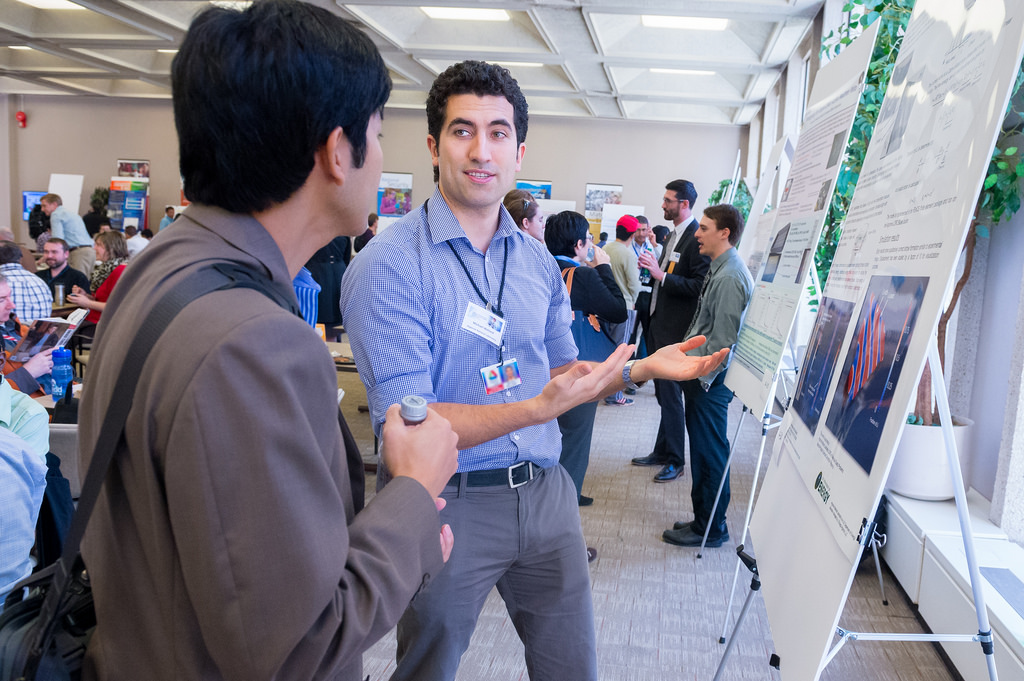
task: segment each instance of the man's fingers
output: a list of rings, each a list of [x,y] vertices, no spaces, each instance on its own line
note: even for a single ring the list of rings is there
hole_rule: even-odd
[[[702,345],[707,341],[704,335],[697,335],[685,340],[677,345],[680,352],[685,353]]]
[[[440,534],[440,541],[443,559],[445,563],[449,560],[452,550],[454,542],[454,537],[451,528],[448,524],[442,526]]]

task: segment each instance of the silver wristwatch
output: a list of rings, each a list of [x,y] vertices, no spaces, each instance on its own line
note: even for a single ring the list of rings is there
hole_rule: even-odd
[[[636,360],[631,360],[626,362],[622,371],[622,379],[627,388],[638,391],[643,383],[639,384],[634,383],[631,378],[631,370]]]

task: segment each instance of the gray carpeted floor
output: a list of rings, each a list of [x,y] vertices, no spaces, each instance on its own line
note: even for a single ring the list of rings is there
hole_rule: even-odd
[[[700,561],[695,551],[662,543],[661,532],[677,520],[689,520],[689,473],[676,481],[658,485],[651,480],[656,469],[630,466],[630,458],[651,452],[660,415],[651,385],[646,385],[629,407],[599,406],[585,493],[595,498],[595,504],[580,510],[587,543],[598,550],[598,559],[591,565],[600,675],[601,680],[712,679],[726,647],[719,644],[736,563],[735,547],[740,538],[759,440],[759,429],[751,417],[745,420],[732,473],[733,502],[727,513],[733,541],[717,549],[706,549]],[[821,677],[826,680],[943,681],[954,678],[931,643],[847,643]],[[527,678],[522,646],[495,591],[491,593],[459,672],[459,681],[515,681]],[[889,605],[883,607],[873,563],[869,559],[858,572],[840,624],[855,631],[920,632],[924,630],[889,572],[884,570]],[[767,665],[773,649],[767,615],[761,598],[756,595],[722,679],[775,681],[781,677]],[[372,436],[367,415],[355,409],[365,402],[365,394],[350,374],[340,374],[338,383],[348,391],[342,407],[368,460],[373,456]],[[387,679],[394,668],[395,641],[393,631],[364,655],[365,673],[373,680]],[[751,580],[744,570],[737,584],[732,620],[736,619]],[[731,406],[729,434],[732,439],[742,406],[735,399]]]

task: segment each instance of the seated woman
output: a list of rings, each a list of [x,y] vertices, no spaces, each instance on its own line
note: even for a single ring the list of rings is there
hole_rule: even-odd
[[[545,215],[534,197],[528,191],[515,189],[507,193],[503,201],[506,208],[519,228],[540,242],[544,243],[544,235]]]
[[[572,211],[564,211],[548,218],[546,223],[545,242],[550,252],[555,256],[567,285],[573,312],[572,333],[579,351],[578,360],[602,362],[613,352],[618,343],[605,332],[600,320],[615,323],[624,322],[627,318],[626,303],[611,269],[609,256],[599,247],[587,244],[588,223],[584,216]],[[589,458],[597,402],[589,402],[572,409],[557,417],[562,438],[561,464],[569,473],[575,484],[580,506],[589,505],[593,500],[580,494]],[[593,249],[592,259],[587,261],[588,249]]]
[[[126,242],[122,234],[116,231],[105,231],[97,234],[95,240],[96,264],[90,277],[91,294],[77,286],[73,286],[72,293],[68,297],[69,302],[91,311],[77,333],[88,338],[95,332],[95,325],[99,320],[113,289],[124,270],[129,258]]]
[[[53,367],[52,348],[39,352],[24,363],[12,362],[8,361],[10,352],[24,336],[27,330],[25,326],[19,322],[14,314],[15,306],[11,298],[11,290],[6,278],[0,273],[0,338],[0,363],[3,376],[10,384],[21,392],[34,396],[43,395],[45,382],[38,379],[47,377]]]

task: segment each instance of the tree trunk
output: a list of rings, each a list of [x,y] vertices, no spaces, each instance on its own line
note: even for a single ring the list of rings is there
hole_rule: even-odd
[[[976,231],[977,217],[970,224],[964,243],[965,259],[963,271],[954,287],[949,305],[940,315],[936,335],[940,365],[945,367],[945,348],[948,325],[955,311],[959,298],[971,275],[977,236]],[[914,413],[922,418],[925,426],[939,423],[939,415],[932,396],[932,378],[930,362],[926,362],[918,387]],[[980,205],[976,205],[975,216],[980,209]],[[944,380],[940,370],[939,380]]]

